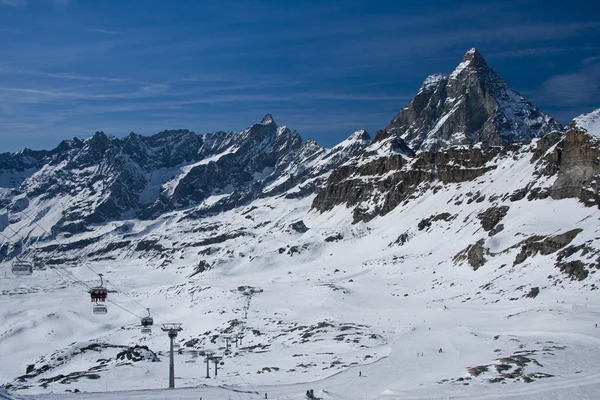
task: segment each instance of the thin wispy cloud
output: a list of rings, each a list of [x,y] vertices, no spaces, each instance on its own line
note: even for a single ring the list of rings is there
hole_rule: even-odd
[[[98,8],[94,2],[41,0],[0,0],[0,29],[5,32],[0,63],[0,142],[18,143],[11,138],[27,133],[39,147],[52,148],[60,135],[85,135],[100,129],[118,134],[141,129],[148,134],[171,127],[186,127],[204,132],[244,128],[271,111],[279,124],[285,124],[318,141],[333,144],[359,128],[373,132],[384,127],[415,94],[428,74],[453,71],[467,49],[477,46],[492,67],[537,106],[564,121],[590,108],[597,99],[595,71],[600,48],[594,39],[600,35],[600,22],[591,12],[586,15],[572,11],[574,7],[549,4],[542,8],[530,0],[449,3],[437,0],[424,3],[376,2],[364,0],[349,2],[284,2],[275,7],[263,2],[233,0],[230,4],[198,2],[173,2],[167,8],[151,2],[141,9],[132,2],[109,2]]]
[[[19,7],[23,6],[27,4],[27,1],[25,0],[0,0],[0,5],[2,5],[14,7]]]
[[[590,102],[596,102],[600,107],[600,59],[589,61],[588,59],[584,67],[570,73],[554,75],[545,81],[542,88],[542,94],[552,99],[555,104],[574,105],[583,105]]]
[[[104,34],[109,35],[117,35],[122,33],[121,31],[117,30],[113,30],[97,28],[87,28],[86,31],[91,32]]]

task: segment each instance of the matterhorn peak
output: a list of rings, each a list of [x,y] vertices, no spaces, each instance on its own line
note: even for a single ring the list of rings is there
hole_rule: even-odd
[[[396,134],[407,143],[408,147],[416,151],[435,151],[441,148],[458,145],[471,145],[479,143],[489,146],[501,146],[510,143],[538,138],[552,131],[562,129],[560,124],[536,108],[522,96],[511,88],[486,62],[478,49],[472,48],[466,52],[462,60],[451,75],[438,74],[427,77],[414,99],[395,117],[384,131],[376,135],[374,143]]]
[[[457,79],[460,74],[465,70],[470,71],[474,71],[489,70],[489,67],[481,54],[476,48],[472,48],[466,52],[461,62],[450,76],[451,79]]]
[[[266,114],[260,123],[263,124],[268,124],[275,123],[275,122],[271,114]]]

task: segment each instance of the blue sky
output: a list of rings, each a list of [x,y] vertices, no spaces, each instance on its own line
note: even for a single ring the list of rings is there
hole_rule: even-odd
[[[432,0],[425,2],[381,1],[302,1],[0,0],[0,151],[17,151],[23,148],[52,149],[63,139],[90,137],[97,129],[120,137],[128,133],[153,134],[164,129],[187,128],[199,133],[244,129],[270,112],[278,123],[297,130],[304,139],[311,137],[328,148],[358,129],[367,129],[373,137],[377,129],[382,129],[413,96],[426,76],[438,72],[450,73],[470,47],[477,47],[492,67],[503,76],[514,89],[564,124],[577,115],[600,107],[600,8],[591,1],[489,1],[453,2]]]

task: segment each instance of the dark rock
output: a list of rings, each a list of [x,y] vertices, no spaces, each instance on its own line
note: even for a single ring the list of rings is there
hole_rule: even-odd
[[[209,270],[212,268],[212,264],[210,264],[206,261],[204,260],[200,260],[197,267],[195,268],[193,273],[189,275],[189,278],[193,277],[199,274]]]
[[[561,271],[574,278],[580,281],[586,279],[589,273],[585,266],[583,262],[579,260],[573,260],[575,261],[563,262],[559,263],[558,265]]]
[[[445,221],[449,221],[454,220],[455,216],[447,212],[446,212],[435,215],[433,215],[427,218],[420,221],[418,225],[418,230],[420,231],[424,229],[429,228],[433,222],[439,221],[441,220]]]
[[[302,220],[300,220],[290,224],[290,228],[299,233],[304,233],[308,231],[308,229]]]
[[[500,232],[504,230],[504,225],[502,224],[497,224],[491,231],[490,229],[489,235],[490,237],[495,235]]]
[[[473,269],[475,271],[485,264],[487,260],[483,256],[488,253],[488,250],[483,246],[485,241],[484,239],[480,239],[474,244],[469,246],[454,256],[453,261],[454,263],[458,263],[467,260],[469,264]]]
[[[561,234],[549,237],[537,236],[533,236],[512,247],[520,247],[521,249],[512,265],[516,265],[525,261],[528,257],[532,257],[539,253],[543,255],[551,254],[561,249],[569,244],[582,230],[582,229],[577,228]]]
[[[325,242],[336,242],[343,239],[343,235],[339,232],[335,234],[327,237],[325,238]]]
[[[511,194],[509,198],[511,202],[513,202],[521,200],[527,195],[527,188],[522,188],[515,191]]]
[[[491,207],[484,211],[478,214],[478,219],[480,219],[482,227],[485,231],[490,232],[490,236],[492,236],[491,232],[496,226],[506,215],[509,209],[509,206],[501,206],[497,207]]]

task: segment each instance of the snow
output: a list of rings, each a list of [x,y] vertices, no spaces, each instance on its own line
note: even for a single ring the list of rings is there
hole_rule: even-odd
[[[555,235],[577,227],[583,229],[572,245],[598,244],[597,209],[585,207],[573,199],[505,202],[510,208],[503,222],[504,230],[491,237],[481,229],[477,214],[493,205],[491,195],[511,192],[528,185],[535,168],[526,151],[492,161],[497,168],[474,181],[440,186],[438,191],[427,190],[407,204],[367,223],[352,224],[352,209],[341,204],[323,215],[310,210],[314,195],[303,199],[263,198],[243,207],[200,220],[183,219],[185,211],[170,213],[155,221],[120,221],[113,224],[129,223],[128,238],[158,239],[164,250],[157,254],[135,251],[136,244],[89,261],[89,265],[130,297],[152,310],[157,324],[150,335],[140,334],[138,318],[110,303],[108,316],[93,315],[84,289],[49,270],[37,271],[30,277],[15,277],[7,273],[9,265],[0,263],[0,291],[2,295],[0,343],[0,358],[15,361],[0,364],[0,382],[5,383],[24,373],[28,365],[53,367],[29,382],[30,387],[13,393],[35,399],[150,399],[247,398],[300,399],[309,388],[323,399],[420,399],[443,398],[466,399],[597,399],[599,394],[600,330],[593,327],[600,315],[600,303],[588,287],[599,282],[593,273],[583,282],[568,280],[554,265],[555,254],[530,257],[524,263],[513,265],[518,243],[532,235]],[[165,391],[168,368],[168,340],[158,324],[164,319],[184,324],[177,341],[182,344],[193,338],[203,338],[201,347],[224,353],[224,339],[208,340],[212,335],[222,335],[235,319],[246,321],[244,342],[225,358],[216,378],[211,364],[210,378],[205,378],[205,364],[184,345],[175,359],[177,389]],[[541,365],[530,362],[522,368],[525,374],[551,374],[549,378],[535,378],[531,384],[507,378],[504,383],[489,383],[500,375],[495,366],[522,351]],[[76,353],[90,343],[108,343],[121,346],[146,345],[162,360],[119,363],[114,359],[118,349]],[[477,271],[451,260],[458,252],[479,239],[484,239],[489,261]],[[70,383],[51,382],[46,389],[36,380],[90,370],[100,377]],[[121,293],[109,293],[109,299],[141,316],[146,310]],[[113,234],[115,226],[108,224],[68,239],[74,241]],[[90,285],[97,279],[86,267],[62,267]],[[420,220],[445,211],[457,217],[436,221],[427,229],[417,230]],[[200,241],[238,232],[244,233],[216,244],[200,245]],[[212,269],[189,278],[200,260],[213,265]],[[237,289],[242,285],[263,289],[249,299]],[[302,218],[309,231],[302,233],[289,229],[289,225]],[[468,368],[485,365],[492,366],[479,376],[470,376]],[[487,197],[482,203],[463,201],[476,191]],[[537,298],[523,297],[533,287],[541,287]],[[549,187],[555,178],[537,180],[538,187]],[[392,244],[405,232],[409,240],[401,246]],[[43,225],[59,216],[51,207]],[[247,320],[242,318],[242,308],[249,301]],[[218,201],[228,188],[206,200]],[[23,231],[29,227],[24,220],[14,228]],[[324,241],[336,234],[343,238],[337,241]],[[99,359],[112,359],[104,366],[98,364]],[[88,393],[66,394],[75,388]],[[109,245],[105,239],[97,247]]]
[[[462,71],[469,67],[472,61],[473,60],[463,60],[455,69],[450,75],[448,79],[457,80]]]
[[[423,83],[419,91],[419,93],[431,90],[437,86],[439,82],[448,79],[448,75],[442,74],[434,74],[429,76],[428,76]]]
[[[583,129],[589,134],[595,137],[600,138],[600,108],[588,113],[584,114],[574,119],[575,126],[579,128]]]

